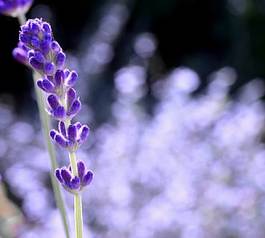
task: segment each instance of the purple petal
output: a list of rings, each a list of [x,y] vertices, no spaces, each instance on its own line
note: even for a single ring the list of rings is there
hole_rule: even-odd
[[[64,72],[61,70],[57,70],[55,74],[54,80],[55,79],[56,86],[60,86],[62,83],[64,79]]]
[[[35,48],[39,48],[40,46],[40,41],[38,37],[34,36],[31,38],[31,40],[30,44]]]
[[[53,112],[54,117],[56,118],[60,118],[61,119],[65,117],[66,115],[66,114],[65,110],[63,106],[58,106]]]
[[[60,68],[60,67],[64,66],[66,58],[65,54],[63,52],[59,52],[56,56],[56,58],[55,62],[56,66]]]
[[[56,96],[52,94],[50,95],[49,95],[47,99],[48,103],[53,110],[54,110],[60,105]]]
[[[76,126],[78,130],[82,127],[81,123],[80,122],[76,122],[74,125]]]
[[[69,76],[70,72],[70,70],[68,69],[66,69],[64,70],[65,78]]]
[[[78,175],[82,182],[83,178],[85,171],[86,168],[84,162],[82,161],[78,161],[77,164],[78,171]]]
[[[49,92],[47,93],[53,92],[54,88],[54,86],[52,82],[46,79],[45,78],[42,82],[42,86],[44,90],[44,91]]]
[[[28,56],[29,59],[34,56],[35,52],[34,50],[30,50],[27,52]]]
[[[55,175],[59,182],[62,183],[63,183],[63,178],[62,178],[60,169],[56,169],[55,171]]]
[[[50,34],[52,33],[51,26],[46,22],[45,21],[42,25],[42,27],[45,32],[45,33]]]
[[[74,101],[69,109],[68,108],[67,115],[69,116],[73,116],[75,115],[80,111],[81,107],[81,101],[80,103],[79,99],[78,99]]]
[[[56,52],[58,52],[62,49],[61,48],[58,42],[57,41],[53,41],[51,44],[51,49]]]
[[[76,176],[73,178],[72,179],[69,184],[69,188],[71,189],[75,189],[75,190],[80,188],[80,179]]]
[[[53,41],[52,40],[52,38],[51,34],[44,34],[43,40],[49,42]]]
[[[25,51],[26,52],[27,52],[31,49],[29,48],[24,44],[21,42],[19,42],[18,45],[18,47]]]
[[[29,32],[29,22],[30,21],[26,22],[26,24],[21,26],[20,28],[21,30],[21,34],[27,32]]]
[[[37,86],[44,91],[45,91],[45,88],[43,87],[42,80],[38,80],[37,82]]]
[[[92,171],[87,171],[83,178],[82,185],[82,186],[86,186],[90,184],[93,178],[93,174]]]
[[[44,73],[48,75],[52,75],[54,73],[55,67],[53,63],[49,62],[45,64],[44,67]]]
[[[42,70],[43,66],[43,64],[36,60],[35,57],[31,57],[29,60],[30,65],[35,69],[38,70]]]
[[[73,88],[69,88],[67,92],[67,103],[68,107],[70,107],[75,99],[76,99],[76,92]]]
[[[74,71],[73,71],[69,74],[67,82],[68,87],[69,86],[73,86],[76,82],[78,78],[78,74]]]
[[[28,43],[29,45],[31,41],[31,37],[28,35],[24,34],[20,34],[19,40],[24,43],[28,45]]]
[[[77,141],[76,140],[77,134],[77,129],[75,125],[70,125],[68,128],[68,139],[73,142]]]
[[[28,60],[27,56],[27,52],[19,47],[18,47],[14,49],[12,53],[13,57],[19,62],[23,64],[27,64],[27,60]]]
[[[49,53],[50,49],[50,41],[42,41],[40,46],[41,50],[44,54],[45,55],[47,55]]]
[[[39,25],[33,22],[31,24],[31,30],[34,34],[38,34],[40,30],[40,29]]]
[[[50,133],[50,137],[54,140],[57,133],[57,131],[53,130],[51,130]]]
[[[66,184],[70,184],[72,177],[71,173],[70,173],[66,167],[65,167],[61,169],[61,176],[63,180],[65,183]]]
[[[59,130],[61,134],[65,137],[66,137],[66,132],[65,123],[62,121],[60,121],[58,125]]]
[[[90,129],[89,128],[87,125],[83,125],[80,129],[81,132],[79,138],[80,136],[80,141],[81,143],[85,141],[87,138],[89,134]]]
[[[60,134],[56,134],[54,138],[54,139],[56,142],[57,143],[61,146],[65,148],[68,146],[68,141],[61,135]]]
[[[44,63],[45,62],[45,58],[43,54],[41,52],[37,51],[38,52],[34,52],[34,56],[37,61],[41,63]]]

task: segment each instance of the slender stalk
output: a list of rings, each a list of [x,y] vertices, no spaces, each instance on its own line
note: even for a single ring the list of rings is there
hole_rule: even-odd
[[[39,89],[36,84],[36,81],[40,78],[38,74],[39,73],[37,73],[33,71],[33,76],[35,93],[37,97],[37,103],[42,127],[49,155],[51,166],[50,176],[55,197],[56,204],[59,209],[66,237],[70,238],[69,228],[67,219],[65,206],[60,187],[55,178],[53,172],[58,166],[56,159],[56,156],[55,149],[50,139],[49,133],[51,128],[50,123],[51,125],[50,118],[45,110],[45,106],[46,107],[43,94]],[[25,15],[19,15],[18,18],[20,25],[22,25],[26,22],[26,18]]]
[[[26,22],[26,18],[24,14],[21,14],[17,16],[18,20],[20,25],[24,25]]]
[[[83,236],[83,223],[82,206],[82,198],[80,194],[75,194],[74,197],[75,216],[75,222],[76,238],[82,238]]]
[[[77,194],[79,193],[75,194],[74,195],[74,209],[75,227],[75,237],[78,238],[82,238],[83,236],[83,224],[82,205],[82,199],[81,194]],[[73,173],[74,176],[78,176],[78,171],[77,167],[76,156],[75,152],[69,152],[69,157],[71,166]]]
[[[60,187],[54,176],[53,172],[58,166],[56,159],[56,155],[55,150],[50,138],[49,134],[51,126],[50,125],[50,118],[45,110],[45,106],[46,107],[42,92],[38,89],[36,83],[37,79],[39,79],[38,75],[39,74],[35,72],[33,73],[34,81],[34,85],[35,91],[37,98],[37,102],[39,110],[39,113],[43,130],[44,135],[50,159],[51,165],[52,168],[50,172],[50,176],[57,206],[59,209],[65,232],[66,238],[70,238],[68,223],[65,206]]]

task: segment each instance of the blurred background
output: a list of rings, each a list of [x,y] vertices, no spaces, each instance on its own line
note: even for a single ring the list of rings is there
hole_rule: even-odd
[[[84,160],[95,173],[95,178],[91,185],[84,193],[84,207],[85,237],[106,238],[263,238],[265,231],[265,194],[264,103],[265,51],[265,2],[252,0],[222,0],[218,1],[178,0],[130,0],[64,1],[35,1],[27,16],[31,18],[41,17],[52,24],[55,38],[66,52],[68,67],[78,72],[80,79],[76,86],[84,106],[77,120],[89,124],[92,130],[90,138],[79,152],[78,157]],[[0,202],[0,238],[65,237],[58,211],[55,206],[49,178],[49,161],[42,137],[30,70],[13,59],[11,52],[17,44],[19,25],[16,19],[0,16],[1,35],[0,40],[0,173],[1,177]],[[67,164],[66,154],[58,148],[58,161],[62,166]],[[64,192],[68,207],[70,221],[72,213],[72,197]]]

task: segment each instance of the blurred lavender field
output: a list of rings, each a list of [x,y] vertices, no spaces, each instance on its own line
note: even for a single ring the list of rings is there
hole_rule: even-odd
[[[264,90],[262,80],[254,79],[240,89],[236,97],[231,98],[229,93],[238,76],[232,67],[225,67],[209,75],[209,82],[207,87],[199,91],[200,79],[196,72],[189,68],[179,67],[161,75],[151,84],[146,83],[154,69],[150,62],[155,59],[157,41],[151,33],[145,32],[137,36],[129,62],[117,70],[114,76],[114,87],[109,98],[106,92],[94,93],[106,76],[107,67],[113,56],[116,41],[123,28],[130,11],[123,5],[115,4],[107,7],[102,14],[97,30],[92,34],[85,34],[78,53],[68,58],[68,64],[79,71],[81,81],[77,82],[82,100],[88,103],[83,106],[80,117],[84,121],[88,121],[92,129],[89,142],[79,151],[79,158],[85,160],[95,174],[95,178],[89,188],[83,193],[84,209],[84,220],[87,228],[85,237],[102,238],[237,238],[263,238],[265,231],[265,150],[263,142],[265,112],[263,102],[259,99],[263,96]],[[0,106],[0,170],[4,192],[0,192],[0,238],[29,238],[64,237],[61,221],[53,197],[49,180],[49,164],[38,122],[18,116],[12,108],[12,100],[6,100],[6,95]],[[58,149],[58,162],[63,165],[67,155]],[[94,109],[104,104],[106,111],[97,116]],[[68,201],[72,201],[72,196],[64,193]],[[152,102],[147,103],[148,98],[153,98]]]

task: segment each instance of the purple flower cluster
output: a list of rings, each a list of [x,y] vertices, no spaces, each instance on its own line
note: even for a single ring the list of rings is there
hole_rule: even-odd
[[[26,13],[31,6],[33,1],[34,0],[0,0],[0,13],[6,15],[14,17],[17,17]]]
[[[58,126],[58,130],[52,130],[50,133],[51,139],[56,143],[70,152],[75,152],[87,139],[89,132],[89,127],[78,122],[74,123],[71,122],[73,118],[81,110],[81,103],[74,88],[73,87],[78,79],[78,75],[75,71],[71,71],[65,67],[66,57],[58,42],[54,40],[51,26],[47,23],[38,18],[28,20],[21,28],[18,47],[13,51],[13,55],[21,62],[31,66],[36,71],[42,76],[37,82],[38,87],[47,94],[48,113],[55,119],[59,121]],[[71,184],[75,190],[77,185],[83,187],[89,183],[82,182],[82,179],[79,175],[79,183],[77,177],[72,180],[68,180],[71,173],[68,169],[68,177],[64,176],[66,173],[66,169],[61,169],[56,172],[56,176],[60,182],[64,181],[64,186],[71,190]],[[61,173],[61,177],[57,176]],[[62,170],[62,173],[57,172]],[[71,183],[76,183],[75,186]],[[83,165],[79,163],[82,168]]]
[[[58,42],[54,41],[53,38],[51,27],[47,22],[42,21],[42,19],[35,19],[33,20],[28,20],[25,25],[21,26],[20,36],[19,34],[20,43],[19,47],[22,48],[22,46],[27,53],[28,62],[31,66],[42,75],[49,77],[53,77],[58,69],[64,69],[65,58],[66,58]]]
[[[67,148],[72,152],[76,151],[81,144],[85,141],[89,132],[89,128],[86,124],[82,126],[80,122],[76,122],[75,124],[71,124],[66,131],[66,128],[65,123],[61,120],[58,125],[58,131],[53,129],[50,133],[52,139],[59,145],[64,148]]]
[[[78,176],[73,176],[71,166],[58,169],[56,169],[55,174],[58,180],[66,190],[72,193],[75,193],[82,190],[82,188],[90,184],[93,178],[93,173],[87,169],[83,161],[79,161],[77,162]]]
[[[77,97],[76,94],[75,90],[72,88],[68,88],[66,93],[62,93],[60,97],[60,93],[55,91],[54,93],[49,95],[47,99],[48,103],[50,107],[49,109],[49,113],[55,118],[59,120],[71,119],[78,113],[81,108],[81,103]],[[48,87],[52,87],[53,85],[51,81],[47,79],[42,79],[44,80],[39,80],[37,83],[38,86],[45,91],[46,91]],[[56,81],[56,77],[55,75],[55,79]]]

